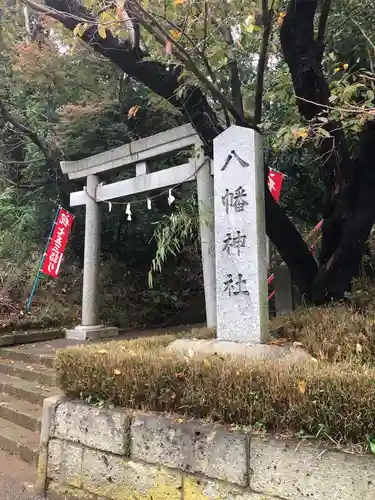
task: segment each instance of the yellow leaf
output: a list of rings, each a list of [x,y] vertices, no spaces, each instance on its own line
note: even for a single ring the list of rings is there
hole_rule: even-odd
[[[208,359],[204,359],[204,363],[203,361],[205,367],[210,368],[211,366],[211,365]]]
[[[109,23],[113,23],[116,18],[116,16],[114,12],[108,11],[104,11],[100,16],[100,23],[104,25],[104,24]],[[120,20],[123,18],[119,18]]]
[[[277,22],[279,26],[281,26],[286,15],[286,12],[280,12],[277,18]]]
[[[250,14],[245,20],[245,25],[248,26],[253,25],[255,21],[255,17],[254,14]]]
[[[139,105],[135,105],[131,107],[128,112],[128,117],[129,119],[135,117],[137,113],[140,108],[140,106]]]
[[[83,23],[85,24],[80,23],[78,24],[77,24],[73,31],[73,34],[76,36],[82,37],[88,27],[88,23]]]
[[[299,128],[297,129],[292,129],[292,131],[293,135],[297,138],[303,138],[307,137],[307,130],[304,128]]]
[[[107,35],[106,32],[106,28],[103,26],[99,26],[98,31],[99,36],[103,39],[106,39]]]
[[[181,5],[185,3],[185,0],[174,0],[175,5]]]
[[[300,393],[303,394],[305,394],[306,388],[306,382],[302,380],[303,381],[299,381],[298,385]]]
[[[346,70],[348,69],[349,65],[350,64],[346,63],[344,64],[343,65],[343,69]]]
[[[118,376],[119,374],[120,376],[122,372],[120,370],[116,369],[114,369],[113,373]]]
[[[336,73],[337,73],[342,69],[340,67],[336,67],[334,71]]]
[[[74,29],[73,31],[73,35],[76,36],[80,36],[81,28],[82,25],[81,24],[77,24]]]
[[[100,354],[105,354],[109,352],[105,349],[100,349],[102,350],[98,350],[99,355]]]
[[[181,32],[177,30],[172,30],[170,33],[172,37],[175,41],[178,41],[179,40],[181,36]]]

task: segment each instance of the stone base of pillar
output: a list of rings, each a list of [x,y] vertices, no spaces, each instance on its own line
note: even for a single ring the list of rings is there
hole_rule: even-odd
[[[105,327],[104,325],[86,326],[79,325],[73,329],[66,329],[65,332],[66,339],[75,340],[98,340],[117,336],[119,332],[118,327]]]
[[[292,342],[281,346],[266,344],[245,343],[219,340],[215,339],[211,340],[181,339],[177,339],[167,346],[167,351],[183,355],[186,359],[186,356],[194,356],[204,358],[211,355],[230,356],[244,359],[245,358],[252,360],[268,360],[292,363],[311,361],[313,358],[306,350],[300,347],[294,347]]]

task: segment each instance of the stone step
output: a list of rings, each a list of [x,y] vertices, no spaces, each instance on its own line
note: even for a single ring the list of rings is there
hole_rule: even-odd
[[[0,448],[19,457],[20,458],[25,461],[37,465],[39,442],[39,434],[30,430],[24,428],[7,420],[0,418]]]
[[[41,425],[41,421],[42,407],[31,403],[27,401],[18,399],[4,393],[0,394],[0,418],[7,420],[12,423],[16,424],[29,430],[39,432]]]
[[[64,332],[62,329],[58,329],[53,329],[42,330],[26,331],[17,331],[6,333],[0,335],[0,346],[8,346],[22,344],[41,342],[48,341],[64,337]]]
[[[46,367],[42,365],[32,364],[27,364],[20,362],[16,362],[12,360],[0,359],[0,373],[20,378],[26,380],[39,383],[42,385],[55,386],[56,380],[56,375],[54,370]]]
[[[18,399],[24,400],[36,405],[42,405],[44,399],[46,398],[60,393],[59,389],[44,386],[36,382],[33,382],[14,377],[8,375],[0,374],[0,391]]]
[[[44,355],[38,354],[14,347],[10,348],[0,348],[0,358],[2,358],[18,362],[22,362],[26,364],[39,364],[48,368],[54,368],[54,356],[50,355]]]

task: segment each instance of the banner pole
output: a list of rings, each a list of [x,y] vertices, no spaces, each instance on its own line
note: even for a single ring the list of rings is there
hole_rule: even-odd
[[[36,275],[34,279],[32,289],[29,297],[26,304],[26,313],[29,313],[31,308],[31,304],[36,291],[40,276],[45,257],[53,232],[61,207],[60,205],[56,211],[56,213],[53,222],[51,226],[50,232],[39,263],[39,267]]]

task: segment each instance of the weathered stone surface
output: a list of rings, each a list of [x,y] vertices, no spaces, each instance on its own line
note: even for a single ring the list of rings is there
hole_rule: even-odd
[[[267,259],[265,225],[264,183],[261,136],[254,130],[236,126],[231,126],[214,139],[214,177],[216,265],[217,338],[222,340],[259,343],[266,340],[268,327]]]
[[[83,489],[89,492],[109,499],[118,500],[139,500],[143,499],[162,500],[181,500],[182,477],[177,473],[162,468],[125,460],[117,456],[88,449],[85,449],[84,455],[83,478]]]
[[[48,446],[50,438],[51,429],[53,425],[53,420],[56,408],[65,398],[62,394],[45,399],[43,403],[42,418],[42,422],[40,435],[39,454],[37,476],[35,488],[36,493],[41,496],[44,494],[46,487],[48,456]]]
[[[48,500],[102,500],[96,495],[94,495],[79,489],[65,485],[62,485],[54,481],[50,481],[48,485],[47,496]]]
[[[289,363],[294,363],[298,362],[311,361],[312,357],[303,349],[298,347],[296,348],[291,344],[281,346],[262,344],[255,344],[231,342],[220,340],[177,339],[166,348],[170,351],[187,355],[207,356],[215,354],[236,356],[237,357],[243,357],[250,360],[278,360]]]
[[[276,313],[278,316],[292,314],[294,309],[293,292],[293,286],[290,272],[286,264],[273,267],[274,277],[275,305]]]
[[[251,452],[250,465],[253,472],[250,481],[250,485],[254,490],[292,500],[305,500],[309,498],[316,500],[373,500],[375,496],[375,458],[371,456],[358,456],[330,451],[325,451],[308,444],[302,444],[296,449],[297,443],[271,439],[264,440],[254,437],[251,441]]]
[[[119,331],[117,327],[106,327],[102,325],[92,326],[84,326],[80,325],[72,329],[66,329],[65,334],[66,338],[70,340],[97,340],[109,338],[112,338],[118,335]]]
[[[233,486],[224,485],[221,483],[194,477],[188,476],[184,478],[183,485],[183,496],[184,500],[275,500],[275,497],[269,497],[269,496],[244,490]]]
[[[173,419],[147,415],[141,415],[133,419],[131,427],[131,454],[132,458],[138,459],[193,473],[201,474],[212,478],[224,480],[244,486],[248,483],[248,471],[249,447],[248,436],[244,433],[225,431],[221,428],[202,426],[192,422],[178,423]]]
[[[81,477],[83,453],[83,448],[79,445],[60,440],[54,439],[49,442],[48,449],[47,477],[60,483],[80,488],[82,484]]]
[[[118,454],[125,455],[128,453],[129,445],[129,429],[130,421],[128,416],[124,412],[115,410],[101,410],[79,402],[64,402],[57,407],[54,418],[54,423],[51,435],[54,437],[80,443],[93,448]]]

